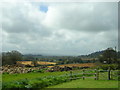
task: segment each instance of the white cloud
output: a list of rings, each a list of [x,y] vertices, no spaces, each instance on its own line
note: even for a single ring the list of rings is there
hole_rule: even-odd
[[[4,3],[4,5],[2,9],[2,22],[3,28],[2,26],[3,34],[2,32],[3,42],[3,51],[15,50],[19,50],[23,53],[34,53],[60,55],[70,55],[87,54],[91,52],[107,48],[108,47],[114,47],[117,43],[117,9],[117,3],[65,3],[60,3],[62,4],[54,3],[49,3],[48,5],[48,9],[47,13],[40,11],[39,5],[41,5],[41,3],[37,3],[37,4],[29,2],[19,3],[21,2],[13,2],[11,3]]]
[[[102,30],[104,31],[105,30],[117,29],[117,17],[116,19],[117,11],[117,3],[68,3],[64,4],[58,4],[50,6],[48,7],[49,11],[48,11],[44,22],[43,23],[44,25],[50,27],[48,28],[59,29],[65,29],[74,30],[94,32],[98,32]]]

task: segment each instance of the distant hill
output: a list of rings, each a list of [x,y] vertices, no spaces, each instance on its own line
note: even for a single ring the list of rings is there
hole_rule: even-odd
[[[99,51],[86,55],[81,55],[78,57],[85,58],[98,58],[98,56],[103,55],[101,54],[105,51],[103,50],[104,51]]]
[[[102,55],[105,50],[101,50],[103,51],[99,51],[86,55],[81,55],[78,57],[85,58],[97,58],[101,55]],[[118,58],[120,58],[120,51],[118,51]]]
[[[59,61],[63,61],[68,59],[69,61],[75,59],[80,59],[78,60],[83,59],[84,61],[84,59],[88,60],[89,59],[97,58],[101,55],[102,55],[105,50],[101,50],[103,51],[99,51],[91,53],[87,55],[83,55],[75,56],[76,57],[72,56],[47,56],[41,55],[37,54],[39,55],[29,54],[23,55],[23,58],[26,62],[26,60],[30,61],[28,60],[34,60],[38,59],[42,61],[48,61],[52,62],[50,61],[54,62]],[[118,53],[118,58],[120,58],[120,50]]]
[[[37,54],[39,55],[31,54],[27,54],[23,55],[23,60],[29,60],[27,61],[31,60],[42,57],[42,55]]]

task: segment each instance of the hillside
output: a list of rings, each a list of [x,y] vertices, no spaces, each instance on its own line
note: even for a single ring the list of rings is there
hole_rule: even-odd
[[[101,54],[105,51],[103,50],[104,51],[99,51],[86,55],[81,55],[78,57],[85,58],[97,58],[101,55],[103,55]]]

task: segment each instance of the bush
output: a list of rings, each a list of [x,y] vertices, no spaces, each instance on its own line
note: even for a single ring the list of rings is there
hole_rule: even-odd
[[[38,80],[33,80],[29,82],[28,85],[24,86],[27,88],[40,88],[44,87],[43,82]]]
[[[38,70],[34,70],[31,72],[37,72],[44,73],[44,70],[42,69]]]
[[[3,81],[2,86],[3,90],[5,88],[25,88],[26,85],[28,85],[28,80],[26,79],[25,79],[18,81],[14,82],[4,83]]]
[[[4,82],[2,86],[3,90],[5,88],[23,88],[22,85],[14,83],[5,83],[4,85]]]
[[[101,68],[99,69],[108,70],[110,68],[112,70],[117,70],[118,69],[118,65],[116,64],[106,64],[98,66]]]

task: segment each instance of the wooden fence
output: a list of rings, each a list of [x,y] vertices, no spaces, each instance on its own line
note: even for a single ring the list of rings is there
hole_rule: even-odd
[[[105,77],[106,80],[109,80],[114,79],[114,78],[119,76],[118,72],[120,72],[120,71],[116,70],[110,70],[112,69],[104,70],[100,70],[96,69],[92,70],[87,70],[83,69],[82,72],[83,73],[78,73],[82,75],[82,77],[77,77],[73,78],[71,77],[75,74],[71,71],[70,72],[71,79],[82,78],[84,80],[87,78],[94,78],[96,80],[100,80],[101,79],[100,76]],[[92,72],[94,73],[89,73]],[[89,71],[89,72],[88,73],[88,71]],[[114,74],[115,73],[117,74]],[[117,79],[118,81],[118,78]]]

